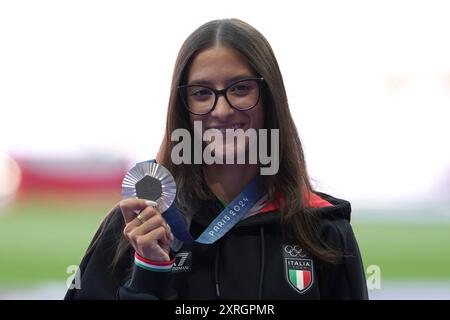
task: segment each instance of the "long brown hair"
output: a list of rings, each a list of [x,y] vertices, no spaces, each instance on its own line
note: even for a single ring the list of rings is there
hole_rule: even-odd
[[[270,45],[263,35],[249,24],[237,19],[214,20],[202,25],[187,38],[180,49],[175,65],[172,81],[167,114],[165,137],[158,156],[157,160],[172,172],[178,189],[176,203],[183,213],[192,215],[197,201],[210,199],[214,196],[204,181],[201,165],[191,164],[174,165],[170,157],[171,151],[176,143],[170,140],[171,133],[177,128],[184,128],[192,132],[188,112],[183,106],[176,87],[186,83],[188,70],[195,56],[201,51],[218,45],[231,48],[242,54],[256,73],[264,78],[263,99],[265,116],[264,123],[266,129],[279,129],[280,142],[279,151],[279,170],[277,174],[265,177],[265,184],[270,200],[277,200],[277,193],[284,195],[284,202],[280,204],[281,225],[285,239],[298,244],[312,256],[324,262],[337,262],[342,255],[328,246],[321,236],[318,224],[318,218],[305,209],[303,194],[308,194],[312,189],[306,167],[302,145],[289,109],[287,97],[281,73],[277,61]],[[126,252],[129,245],[123,238],[117,252],[116,261]]]

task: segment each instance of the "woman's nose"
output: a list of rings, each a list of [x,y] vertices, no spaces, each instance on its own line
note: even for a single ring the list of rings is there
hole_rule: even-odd
[[[212,116],[224,118],[228,117],[233,115],[235,111],[230,105],[224,95],[220,95],[217,100],[216,105],[214,109],[211,113]]]

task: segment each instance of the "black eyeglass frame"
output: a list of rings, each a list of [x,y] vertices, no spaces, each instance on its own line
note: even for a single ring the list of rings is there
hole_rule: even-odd
[[[204,85],[198,84],[185,85],[181,85],[177,87],[183,104],[190,113],[197,115],[205,115],[211,112],[215,109],[219,97],[223,95],[230,107],[236,110],[241,111],[247,111],[255,107],[259,103],[261,95],[261,84],[265,79],[261,77],[255,77],[253,78],[245,78],[232,83],[225,88],[220,90]],[[232,105],[229,100],[226,93],[232,87],[239,83],[246,81],[256,81],[258,85],[258,98],[254,105],[248,108],[244,109],[240,109]],[[213,105],[210,110],[204,113],[198,113],[194,112],[190,109],[185,97],[182,91],[190,87],[202,87],[211,90],[215,96],[215,100]]]

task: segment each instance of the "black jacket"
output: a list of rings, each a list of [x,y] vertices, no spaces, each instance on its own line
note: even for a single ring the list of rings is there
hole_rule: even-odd
[[[257,214],[241,221],[222,238],[212,245],[192,244],[184,244],[176,254],[176,262],[171,272],[159,272],[149,271],[134,265],[133,251],[130,249],[115,269],[110,268],[119,238],[123,235],[124,221],[119,207],[114,208],[101,225],[80,265],[81,277],[81,289],[69,289],[64,299],[364,299],[368,299],[365,275],[357,243],[349,222],[351,209],[350,203],[323,193],[315,193],[334,206],[307,209],[320,217],[322,231],[329,244],[342,251],[347,255],[341,264],[320,264],[311,258],[297,245],[285,242],[282,236],[279,221],[279,213],[275,211]],[[197,237],[223,207],[218,199],[193,218],[190,230],[193,235]]]

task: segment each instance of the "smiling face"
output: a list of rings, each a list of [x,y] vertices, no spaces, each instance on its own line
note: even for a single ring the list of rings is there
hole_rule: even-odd
[[[195,84],[204,85],[219,90],[226,88],[231,84],[242,79],[253,78],[258,77],[245,58],[239,53],[233,49],[221,46],[217,46],[205,50],[199,53],[193,60],[188,73],[188,80],[187,84],[191,85]],[[204,131],[210,129],[219,129],[222,133],[226,129],[241,129],[246,130],[252,128],[257,130],[263,128],[264,122],[264,112],[262,99],[260,99],[256,106],[246,111],[240,111],[231,107],[224,96],[220,96],[217,101],[215,109],[205,115],[200,115],[190,114],[190,121],[193,128],[194,121],[202,121],[202,132],[195,132],[202,135]],[[248,140],[244,145],[237,145],[234,149],[234,158],[239,153],[248,150]],[[224,144],[223,153],[226,150],[232,150]]]

